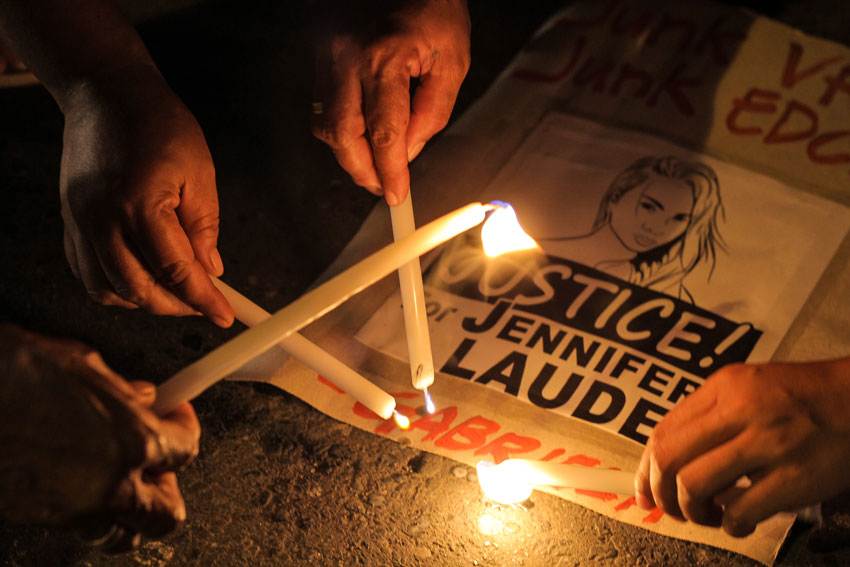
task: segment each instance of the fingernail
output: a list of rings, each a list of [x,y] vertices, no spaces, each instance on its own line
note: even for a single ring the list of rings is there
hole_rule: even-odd
[[[636,492],[635,496],[637,505],[644,510],[648,510],[654,508],[655,506],[654,502],[653,502],[643,494],[640,492]]]
[[[421,142],[411,147],[408,151],[408,161],[411,162],[415,159],[424,147],[424,142]]]
[[[391,206],[398,206],[401,202],[401,201],[398,195],[394,193],[387,193],[385,196],[387,203]]]
[[[213,275],[217,276],[221,276],[223,273],[223,265],[221,257],[219,252],[216,248],[212,248],[214,249],[210,252],[209,259],[214,271]]]
[[[373,187],[368,188],[369,191],[378,196],[382,196],[384,193],[383,187],[375,186]]]
[[[154,384],[147,382],[135,382],[134,385],[135,388],[140,395],[149,395],[155,392],[155,388]]]
[[[211,318],[215,324],[219,326],[224,328],[228,328],[233,322],[221,316],[217,315],[212,315]]]
[[[151,400],[155,398],[156,391],[156,387],[152,383],[146,382],[133,382],[132,385],[136,392],[137,396],[143,400]]]

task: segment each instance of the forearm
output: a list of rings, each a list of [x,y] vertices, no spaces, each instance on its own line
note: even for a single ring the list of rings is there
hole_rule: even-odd
[[[0,29],[21,58],[38,77],[64,111],[75,89],[108,73],[124,70],[137,69],[144,73],[156,73],[156,68],[138,34],[110,0],[3,0],[0,4]]]

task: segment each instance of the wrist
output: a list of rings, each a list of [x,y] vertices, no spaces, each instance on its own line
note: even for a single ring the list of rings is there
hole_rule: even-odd
[[[820,424],[834,431],[850,432],[850,416],[847,412],[847,408],[850,404],[850,358],[841,358],[826,361],[813,363],[808,371],[821,379],[813,382],[819,385],[809,390],[810,394],[805,400],[811,413]]]
[[[64,87],[53,92],[54,97],[66,118],[80,109],[84,109],[93,103],[115,100],[130,103],[141,98],[155,90],[160,92],[169,90],[164,79],[154,64],[141,62],[102,70],[87,74],[67,83]]]

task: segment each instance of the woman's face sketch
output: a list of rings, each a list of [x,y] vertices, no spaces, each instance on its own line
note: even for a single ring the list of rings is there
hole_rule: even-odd
[[[682,235],[688,226],[694,202],[691,186],[683,180],[655,176],[643,185],[627,192],[612,206],[610,224],[613,231],[617,237],[627,249],[640,253],[670,242]]]

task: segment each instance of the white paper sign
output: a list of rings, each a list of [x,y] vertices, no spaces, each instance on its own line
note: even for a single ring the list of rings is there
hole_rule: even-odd
[[[426,278],[435,366],[441,374],[496,389],[545,409],[592,423],[643,444],[658,419],[718,368],[733,361],[768,360],[850,227],[850,209],[793,189],[776,180],[644,134],[617,129],[554,112],[545,117],[485,192],[484,198],[512,202],[524,227],[544,249],[490,260],[481,251],[477,234],[454,242],[429,269]],[[405,361],[407,356],[398,294],[392,295],[356,335],[364,344]]]

